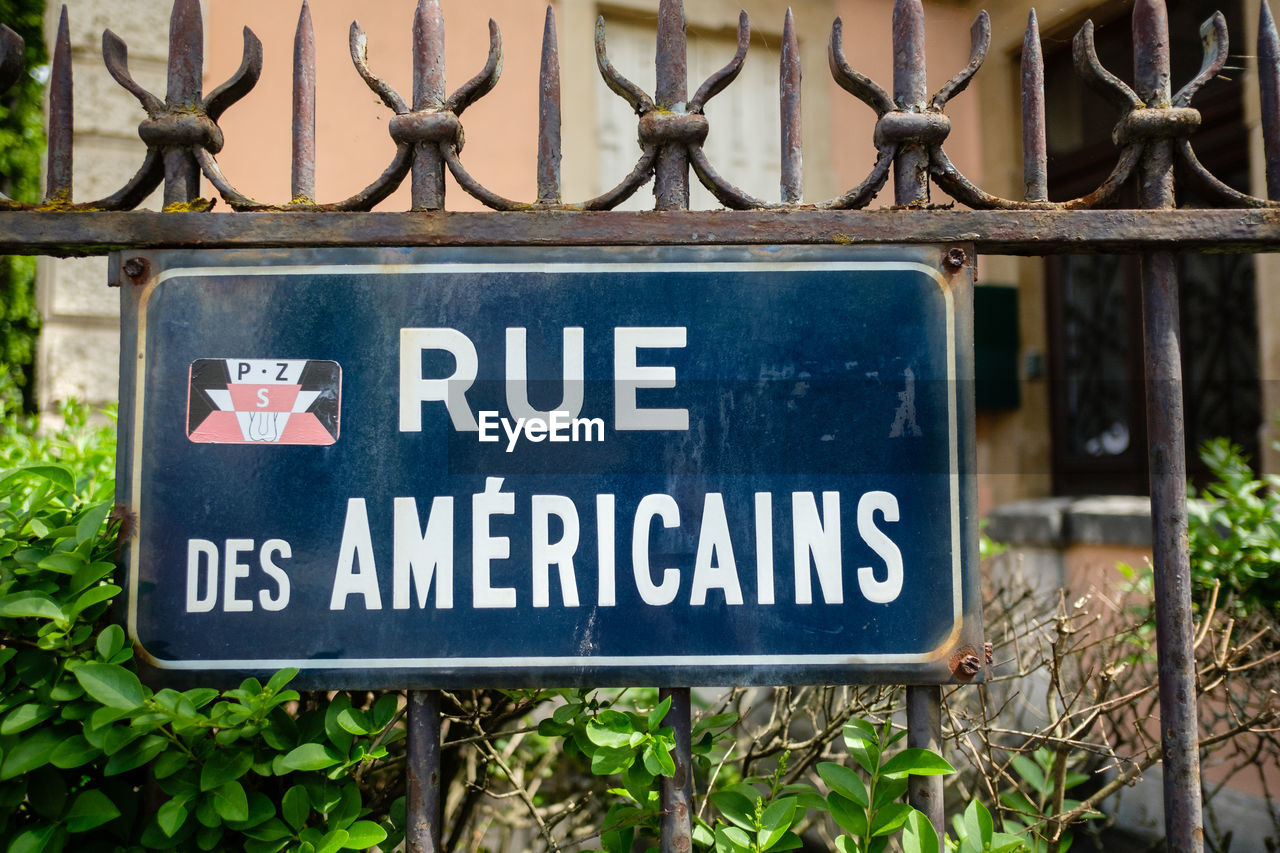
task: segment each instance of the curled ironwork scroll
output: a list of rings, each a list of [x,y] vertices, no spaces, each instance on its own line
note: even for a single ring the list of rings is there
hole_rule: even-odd
[[[895,0],[892,32],[895,60],[891,85],[886,88],[853,67],[845,56],[842,20],[834,20],[827,49],[832,80],[875,113],[875,158],[862,182],[832,199],[803,202],[799,47],[792,12],[784,19],[779,78],[782,153],[779,165],[780,200],[760,199],[743,191],[713,163],[703,145],[713,129],[705,114],[706,103],[735,82],[751,47],[751,26],[745,11],[738,20],[736,52],[688,97],[683,2],[663,0],[658,11],[658,88],[649,94],[624,76],[609,59],[604,18],[598,19],[594,47],[603,82],[636,112],[639,152],[633,169],[598,198],[567,202],[561,193],[561,105],[559,51],[554,12],[547,7],[541,55],[536,198],[525,201],[509,199],[489,189],[463,165],[463,111],[498,85],[502,70],[502,39],[497,23],[490,20],[489,43],[482,70],[451,94],[444,90],[444,22],[439,0],[419,0],[413,19],[413,92],[407,100],[371,69],[364,31],[353,21],[350,32],[351,61],[366,84],[394,114],[387,126],[395,149],[390,163],[359,192],[344,200],[323,203],[315,198],[315,38],[308,4],[303,1],[295,34],[291,196],[285,201],[258,201],[238,189],[216,160],[224,140],[218,118],[256,85],[263,59],[260,40],[245,27],[242,64],[229,80],[205,96],[201,91],[203,28],[198,0],[174,0],[169,37],[168,86],[163,98],[145,89],[130,76],[126,43],[109,30],[103,33],[102,55],[111,77],[138,100],[146,115],[137,132],[146,147],[138,171],[117,191],[97,201],[75,202],[72,190],[73,91],[67,13],[64,7],[54,44],[50,77],[47,180],[43,202],[26,206],[0,195],[0,210],[90,211],[134,209],[163,182],[167,207],[174,211],[207,210],[213,202],[197,198],[201,174],[233,210],[327,211],[372,209],[409,178],[414,210],[444,210],[445,170],[482,205],[500,211],[613,209],[654,179],[659,210],[684,207],[689,169],[723,206],[743,210],[849,210],[867,207],[893,176],[896,196],[905,207],[929,207],[929,187],[936,186],[961,205],[976,210],[1088,210],[1112,204],[1157,143],[1171,142],[1174,156],[1199,194],[1224,208],[1273,208],[1280,183],[1280,40],[1267,2],[1262,2],[1257,45],[1268,191],[1266,199],[1230,188],[1199,163],[1189,138],[1201,122],[1193,101],[1198,91],[1222,69],[1228,54],[1226,21],[1217,13],[1202,25],[1203,61],[1197,74],[1169,99],[1145,99],[1103,66],[1095,51],[1093,23],[1086,22],[1073,41],[1074,64],[1083,83],[1101,93],[1120,113],[1112,135],[1117,157],[1109,175],[1091,192],[1068,201],[1049,202],[1045,151],[1044,66],[1036,13],[1030,12],[1022,49],[1023,198],[1005,198],[984,190],[960,172],[944,150],[952,125],[945,108],[979,73],[991,43],[991,24],[984,11],[972,23],[969,62],[931,97],[925,89],[924,13],[920,0]],[[4,27],[0,31],[0,92],[24,73],[22,39]]]

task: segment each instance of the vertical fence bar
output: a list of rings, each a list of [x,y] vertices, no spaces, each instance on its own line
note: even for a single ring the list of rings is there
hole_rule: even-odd
[[[922,748],[941,753],[941,688],[937,686],[907,686],[907,696],[908,746],[916,748]],[[925,814],[941,838],[944,830],[945,816],[944,808],[943,781],[942,776],[910,776],[908,795],[910,804]]]
[[[561,134],[561,95],[560,72],[554,8],[548,4],[546,12],[540,68],[539,91],[539,128],[537,162],[537,199],[540,204],[558,204],[561,200],[561,167],[562,157]]]
[[[1033,8],[1030,12],[1024,39],[1021,63],[1021,94],[1023,153],[1024,198],[1029,201],[1047,201],[1047,161],[1044,89],[1044,67],[1041,42],[1036,13]]]
[[[781,157],[781,200],[788,203],[801,202],[803,179],[801,108],[801,68],[798,43],[792,9],[788,7],[785,17],[780,62]]]
[[[418,111],[442,107],[445,97],[444,22],[439,0],[419,0],[415,10],[413,29],[413,88],[412,109]],[[411,179],[411,203],[414,210],[439,210],[443,208],[445,191],[443,158],[433,143],[423,143],[416,146]]]
[[[1179,297],[1173,253],[1164,250],[1141,256],[1141,276],[1148,440],[1153,529],[1154,579],[1166,838],[1168,849],[1189,853],[1203,851],[1198,729],[1187,529],[1185,440],[1179,332]],[[1168,108],[1171,104],[1168,16],[1163,0],[1137,0],[1133,12],[1135,82],[1138,95],[1149,108]],[[1172,209],[1175,205],[1172,141],[1152,140],[1145,153],[1139,172],[1139,205],[1146,209]]]
[[[49,110],[47,135],[46,202],[71,201],[73,168],[73,83],[67,6],[62,5],[54,47],[49,88]]]
[[[926,98],[924,13],[920,0],[896,0],[893,12],[893,41],[894,49],[893,94],[896,107],[903,109],[922,109]],[[908,741],[910,747],[941,751],[941,689],[937,686],[906,686]],[[895,204],[901,206],[925,206],[929,201],[928,153],[919,144],[903,143],[894,158]],[[925,814],[941,838],[944,832],[943,781],[941,776],[912,777],[908,791],[910,804]]]
[[[166,100],[169,107],[181,107],[196,111],[200,106],[202,86],[203,54],[203,26],[199,0],[175,0],[170,21]],[[165,206],[186,204],[199,196],[200,184],[200,171],[193,155],[188,149],[172,148],[164,152],[164,180],[163,201]]]
[[[1265,160],[1265,172],[1268,200],[1280,199],[1280,38],[1267,0],[1261,0],[1257,44],[1257,66],[1258,70]]]
[[[292,147],[291,201],[315,201],[315,153],[316,61],[314,32],[308,2],[303,1],[294,40]]]
[[[893,77],[893,97],[897,108],[919,111],[924,109],[927,95],[925,67],[925,28],[923,7],[920,0],[895,0],[892,19],[894,56]],[[929,203],[928,153],[922,145],[908,141],[901,144],[894,158],[895,203],[899,205],[923,206]]]
[[[675,772],[672,778],[661,777],[660,797],[661,819],[661,853],[688,853],[692,848],[691,696],[691,688],[664,688],[660,690],[660,701],[670,697],[672,701],[665,722],[674,730],[675,746],[672,756],[675,766]]]
[[[684,10],[682,0],[661,0],[658,15],[655,100],[659,109],[681,112],[685,110],[687,95],[687,46]],[[674,143],[661,147],[656,164],[654,190],[657,210],[683,210],[689,207],[688,153],[683,144]]]
[[[672,778],[660,777],[660,799],[662,813],[660,850],[664,853],[687,853],[692,849],[691,694],[690,688],[661,688],[660,700],[670,697],[672,702],[665,721],[675,732],[674,773]],[[658,108],[682,112],[687,108],[687,44],[683,0],[661,0],[658,15],[655,98]],[[686,210],[689,206],[688,154],[683,144],[673,143],[662,147],[655,168],[655,196],[657,210]]]
[[[441,732],[440,694],[433,690],[414,690],[408,692],[406,777],[406,841],[407,853],[438,853],[441,847],[440,736]]]

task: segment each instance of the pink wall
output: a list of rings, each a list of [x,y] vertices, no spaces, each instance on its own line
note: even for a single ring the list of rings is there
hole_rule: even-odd
[[[409,101],[412,93],[410,47],[415,0],[317,0],[310,5],[317,44],[317,147],[316,192],[319,201],[339,201],[368,185],[391,161],[395,149],[385,127],[392,112],[369,90],[354,69],[347,49],[350,23],[357,19],[368,36],[369,67]],[[470,171],[496,192],[523,199],[535,195],[537,88],[539,53],[545,5],[529,0],[442,0],[446,29],[446,79],[450,93],[482,69],[488,52],[488,17],[496,18],[502,28],[505,70],[496,90],[464,113],[468,136],[462,159]],[[228,144],[217,159],[229,180],[243,192],[263,201],[282,202],[289,198],[293,38],[299,6],[261,0],[217,0],[206,5],[207,51],[206,91],[226,80],[239,64],[242,45],[241,27],[248,26],[263,41],[264,59],[262,77],[255,89],[221,118]],[[450,181],[447,205],[454,210],[480,207]],[[384,210],[404,210],[409,206],[407,185],[381,205]]]

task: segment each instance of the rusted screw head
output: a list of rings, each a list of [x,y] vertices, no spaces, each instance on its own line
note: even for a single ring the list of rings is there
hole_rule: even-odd
[[[958,673],[971,678],[979,673],[981,666],[981,661],[976,655],[968,654],[961,658],[957,665]]]
[[[946,252],[945,263],[952,268],[958,269],[964,266],[967,261],[967,255],[965,251],[958,247],[952,247]]]
[[[136,284],[146,279],[149,273],[149,261],[141,257],[131,257],[124,261],[122,268],[124,275]]]

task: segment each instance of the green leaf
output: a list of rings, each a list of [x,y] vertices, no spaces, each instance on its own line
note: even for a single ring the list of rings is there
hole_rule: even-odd
[[[180,771],[190,762],[186,753],[178,749],[166,751],[159,755],[152,769],[155,779],[165,779]]]
[[[366,715],[361,709],[347,708],[339,712],[337,716],[337,723],[343,730],[353,735],[361,736],[369,734],[373,730],[370,726]]]
[[[55,748],[65,736],[64,732],[52,729],[42,729],[29,736],[19,739],[3,757],[3,762],[0,766],[0,781],[10,779],[29,772],[48,763]]]
[[[771,853],[781,853],[784,851],[797,850],[803,848],[804,842],[798,835],[791,831],[787,831],[776,841],[770,846],[765,849]]]
[[[634,763],[635,755],[631,749],[617,749],[606,747],[599,747],[591,757],[591,770],[594,775],[611,775],[623,772]]]
[[[648,792],[651,788],[655,777],[646,767],[643,762],[636,762],[623,773],[623,783],[627,791],[637,802],[642,804],[646,801]]]
[[[293,834],[288,826],[282,821],[276,818],[272,818],[262,823],[243,830],[245,836],[255,841],[272,842],[291,838]],[[249,850],[248,843],[245,851]]]
[[[35,592],[24,592],[0,598],[0,617],[13,618],[40,618],[66,621],[66,616],[61,607],[46,594]]]
[[[343,844],[343,849],[349,849],[362,850],[379,844],[387,838],[387,832],[379,824],[366,820],[359,820],[346,827],[348,838]]]
[[[870,829],[871,837],[885,836],[897,831],[905,822],[909,814],[913,811],[912,807],[904,803],[891,803],[875,813]]]
[[[882,776],[897,777],[912,775],[940,775],[954,773],[956,769],[941,756],[931,750],[918,748],[908,748],[896,754],[883,764],[880,771]]]
[[[865,784],[859,775],[852,769],[834,762],[822,762],[817,765],[818,774],[831,790],[837,792],[865,809],[869,804],[869,797]]]
[[[164,803],[158,810],[156,814],[157,823],[160,829],[166,836],[173,837],[184,825],[189,815],[187,804],[188,800],[184,797],[174,797]]]
[[[660,741],[655,744],[654,752],[659,767],[660,775],[669,778],[673,777],[675,773],[675,764],[667,744]]]
[[[40,828],[26,830],[20,834],[10,843],[7,853],[41,853],[50,849],[53,838],[60,827],[51,824]]]
[[[739,716],[735,713],[723,713],[706,717],[699,720],[695,724],[692,731],[692,736],[696,739],[697,735],[704,731],[711,731],[726,728],[737,723]]]
[[[240,832],[264,823],[276,815],[276,809],[272,800],[263,793],[258,791],[251,791],[247,793],[248,811],[248,817],[243,820],[226,822],[227,828]]]
[[[92,745],[81,735],[74,735],[63,740],[54,747],[49,759],[52,765],[61,769],[67,769],[82,766],[102,754],[102,750]]]
[[[1026,851],[1030,849],[1025,840],[1019,836],[1000,832],[995,832],[988,848],[989,853],[1014,853],[1014,851]],[[1070,846],[1069,834],[1064,834],[1060,848],[1061,853],[1066,853]]]
[[[710,794],[709,798],[712,803],[728,821],[741,828],[753,832],[757,830],[755,819],[755,803],[739,792],[725,790]],[[745,846],[751,846],[749,840]]]
[[[95,644],[96,651],[104,660],[108,660],[124,648],[126,641],[126,636],[123,628],[117,624],[113,624],[106,627],[99,635]]]
[[[1041,768],[1032,760],[1024,755],[1015,755],[1011,760],[1011,764],[1024,781],[1028,783],[1034,791],[1043,796],[1050,794],[1052,785],[1047,781]]]
[[[20,733],[37,725],[55,715],[58,710],[55,706],[32,702],[18,706],[8,713],[0,724],[0,735],[11,735]]]
[[[264,692],[274,694],[278,693],[297,676],[299,670],[296,668],[286,668],[276,672],[270,679],[264,688]]]
[[[784,797],[770,804],[762,813],[760,819],[760,829],[757,835],[757,844],[761,850],[770,850],[782,837],[789,829],[794,819],[798,801],[793,797]]]
[[[295,831],[302,829],[311,811],[310,801],[303,785],[293,785],[282,798],[281,807],[282,816]]]
[[[594,745],[612,748],[619,748],[629,746],[630,737],[634,731],[629,724],[629,720],[624,726],[607,727],[592,719],[586,726],[586,736]]]
[[[220,749],[215,751],[206,760],[201,770],[199,784],[201,792],[213,790],[241,777],[249,770],[253,763],[252,753],[246,749]]]
[[[717,853],[724,851],[731,853],[750,853],[751,845],[750,835],[738,827],[721,827],[716,830],[716,845]]]
[[[0,478],[0,493],[6,491],[12,483],[24,477],[33,477],[47,480],[67,492],[75,492],[75,475],[67,466],[48,463],[38,463],[21,466]]]
[[[76,668],[74,672],[75,678],[90,696],[105,706],[127,711],[135,709],[142,705],[146,698],[146,692],[135,674],[119,666],[105,663],[87,663]]]
[[[838,853],[863,853],[857,842],[849,836],[841,835],[836,838],[835,846]]]
[[[82,511],[76,527],[76,544],[95,538],[98,534],[112,507],[112,501],[104,501],[93,505]]]
[[[661,726],[671,706],[672,698],[670,695],[649,712],[646,721],[648,731],[652,733],[657,731]]]
[[[398,709],[399,699],[398,694],[388,693],[381,696],[375,703],[371,713],[371,723],[375,730],[382,730],[389,724],[394,717]]]
[[[837,793],[829,794],[827,800],[831,816],[840,827],[854,836],[862,837],[868,834],[867,812],[865,808]]]
[[[346,846],[349,836],[346,830],[338,829],[323,836],[316,846],[316,853],[335,853]]]
[[[121,815],[120,811],[105,793],[97,789],[90,789],[79,794],[73,802],[65,817],[67,829],[73,833],[85,832],[113,820]]]
[[[909,781],[905,778],[881,778],[876,787],[871,808],[878,810],[894,802],[900,801],[907,792]]]
[[[150,735],[145,738],[133,742],[114,754],[110,756],[104,768],[104,775],[110,776],[129,771],[148,763],[167,747],[169,743],[162,735]]]
[[[83,567],[87,562],[83,556],[73,552],[55,551],[39,561],[38,567],[52,572],[69,575],[73,575]]]
[[[77,598],[72,608],[72,616],[77,615],[95,605],[115,598],[122,591],[120,586],[112,584],[102,584],[88,589]]]
[[[963,820],[967,838],[971,839],[979,845],[979,849],[984,848],[990,845],[994,828],[992,818],[988,810],[978,800],[973,800],[966,809]]]
[[[281,759],[281,767],[286,770],[303,771],[323,770],[338,764],[342,760],[333,749],[323,744],[313,743],[307,743],[296,747]]]
[[[249,818],[249,810],[247,796],[243,787],[238,781],[230,781],[216,789],[212,793],[214,808],[219,817],[228,822],[245,821]]]
[[[324,730],[332,747],[339,755],[346,757],[353,745],[353,736],[342,728],[338,722],[338,715],[350,707],[350,696],[345,693],[338,693],[329,701],[324,714]]]
[[[921,811],[913,809],[905,821],[901,842],[904,853],[940,853],[939,840],[937,833],[926,815]]]

